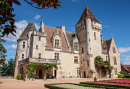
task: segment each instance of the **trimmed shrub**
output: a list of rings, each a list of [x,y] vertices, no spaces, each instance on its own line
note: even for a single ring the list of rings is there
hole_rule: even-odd
[[[118,78],[123,78],[124,74],[118,74]]]
[[[98,81],[97,80],[96,76],[95,78],[94,76],[94,82]]]
[[[17,77],[15,77],[19,80],[23,79],[22,78],[22,74],[17,74]]]

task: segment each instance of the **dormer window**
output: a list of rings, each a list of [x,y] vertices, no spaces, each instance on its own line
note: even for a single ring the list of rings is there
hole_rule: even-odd
[[[76,41],[74,44],[74,49],[77,50],[78,50],[78,43]]]
[[[55,42],[55,48],[59,48],[59,40],[56,39]]]

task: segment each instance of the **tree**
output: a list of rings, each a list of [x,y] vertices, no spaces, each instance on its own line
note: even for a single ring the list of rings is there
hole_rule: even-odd
[[[102,57],[101,56],[97,56],[95,59],[95,65],[99,67],[99,68],[103,66],[104,66],[104,62]]]
[[[8,63],[5,63],[1,68],[1,72],[2,76],[14,76],[14,72],[15,64],[15,59],[11,58],[12,59],[9,59]]]
[[[3,65],[4,64],[6,59],[4,58],[6,57],[5,53],[7,52],[3,45],[2,44],[3,42],[7,42],[5,40],[1,38],[1,34],[0,37],[0,66],[2,64]],[[0,31],[1,33],[1,29]]]
[[[15,31],[16,26],[14,25],[15,19],[14,20],[15,14],[12,14],[12,13],[14,10],[13,6],[11,5],[14,4],[20,5],[20,2],[17,0],[3,0],[1,1],[0,2],[0,28],[2,31],[2,36],[7,35],[7,37],[10,33],[15,36],[16,30]],[[44,9],[48,8],[53,7],[56,9],[58,8],[56,7],[60,7],[59,3],[61,3],[57,0],[23,0],[32,6],[33,7],[39,9]]]

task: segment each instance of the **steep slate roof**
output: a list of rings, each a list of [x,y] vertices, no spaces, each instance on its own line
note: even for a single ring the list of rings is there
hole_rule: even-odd
[[[20,38],[25,37],[27,37],[28,32],[31,31],[36,31],[35,25],[33,20],[33,22],[30,21],[29,23],[22,34],[21,34]]]
[[[53,37],[53,34],[54,30],[57,30],[57,28],[50,27],[46,26],[44,26],[44,28],[46,32],[46,38],[47,48],[53,48],[53,39],[52,41]],[[67,39],[66,39],[64,34],[62,33],[61,32],[62,45],[62,49],[65,50],[69,50],[69,48],[67,44],[67,40],[66,42]],[[58,31],[61,31],[61,28],[58,28]]]
[[[79,20],[76,25],[82,22],[84,22],[84,19],[88,17],[91,17],[89,18],[93,20],[91,21],[94,21],[100,23],[102,22],[99,22],[90,10],[86,5],[86,7],[83,12]]]
[[[102,45],[102,53],[108,53],[108,52],[110,48],[111,40],[113,39],[108,39],[110,40],[103,40]]]
[[[75,35],[75,33],[67,31],[66,30],[66,34],[71,47],[72,47],[73,43],[73,35]]]
[[[130,65],[123,65],[124,69],[129,72],[130,72]]]

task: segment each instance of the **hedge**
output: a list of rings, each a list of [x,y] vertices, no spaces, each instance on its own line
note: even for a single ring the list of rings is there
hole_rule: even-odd
[[[112,87],[119,88],[130,89],[130,86],[117,85],[104,84],[95,83],[85,82],[80,82],[80,84],[95,85],[103,86]]]

